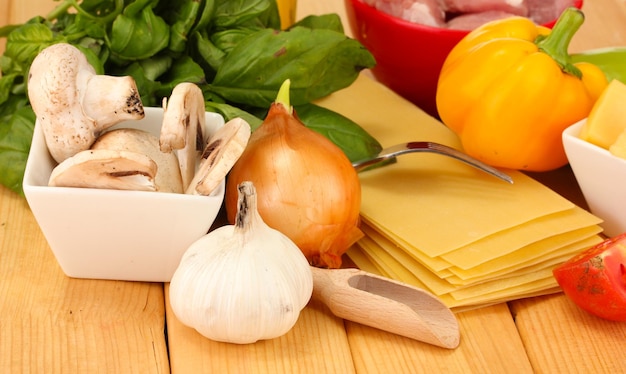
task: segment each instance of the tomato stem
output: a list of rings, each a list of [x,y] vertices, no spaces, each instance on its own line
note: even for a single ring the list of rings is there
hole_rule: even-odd
[[[558,19],[549,35],[537,38],[535,42],[539,50],[551,56],[564,72],[575,76],[582,79],[582,72],[572,63],[568,50],[571,40],[584,21],[584,14],[580,9],[573,7],[566,8]]]

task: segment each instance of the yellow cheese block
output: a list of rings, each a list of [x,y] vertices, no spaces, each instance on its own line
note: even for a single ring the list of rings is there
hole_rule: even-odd
[[[621,158],[626,159],[626,128],[617,138],[614,143],[610,145],[609,150],[610,153],[616,156]]]
[[[620,134],[626,130],[626,84],[614,79],[604,90],[596,102],[589,115],[587,120],[581,129],[580,138],[604,148],[607,149],[615,142]]]

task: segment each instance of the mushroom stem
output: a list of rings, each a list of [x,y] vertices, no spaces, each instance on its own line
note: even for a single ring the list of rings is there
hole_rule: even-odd
[[[163,99],[164,116],[160,136],[160,148],[162,152],[170,152],[175,150],[178,157],[184,189],[190,184],[196,172],[196,165],[202,149],[202,142],[206,119],[204,99],[201,89],[193,83],[184,82],[175,86],[169,99]]]
[[[113,125],[125,120],[134,120],[144,118],[144,110],[135,81],[132,77],[128,76],[119,77],[103,75],[94,75],[88,80],[82,101],[82,107],[86,115],[94,120],[97,128],[103,130]]]

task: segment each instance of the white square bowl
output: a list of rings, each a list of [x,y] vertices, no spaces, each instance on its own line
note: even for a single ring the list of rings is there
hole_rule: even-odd
[[[584,119],[569,127],[561,134],[566,154],[574,174],[592,213],[605,221],[601,224],[607,236],[614,236],[626,231],[626,160],[613,155],[607,150],[579,138],[580,130],[587,119]]]
[[[196,196],[171,193],[59,187],[47,187],[49,177],[56,163],[49,154],[40,126],[36,123],[31,147],[26,166],[23,187],[27,201],[51,249],[64,273],[70,277],[81,278],[155,282],[169,282],[184,252],[196,240],[208,232],[222,205],[225,189],[224,181],[211,196]],[[164,111],[159,108],[145,108],[146,117],[139,121],[126,121],[114,127],[140,128],[159,136]],[[225,123],[219,114],[206,112],[207,134],[212,134]]]

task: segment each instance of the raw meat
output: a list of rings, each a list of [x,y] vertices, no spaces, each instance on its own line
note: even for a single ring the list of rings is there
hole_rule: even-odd
[[[521,16],[529,18],[538,24],[544,24],[556,19],[564,9],[574,4],[575,0],[362,0],[367,4],[381,11],[410,22],[436,27],[444,27],[461,30],[471,30],[487,22],[513,16]]]
[[[383,12],[407,21],[435,27],[441,27],[445,26],[445,14],[439,4],[439,0],[364,0],[365,3]]]
[[[517,15],[506,12],[500,11],[484,11],[486,12],[475,13],[471,13],[463,14],[453,18],[448,22],[447,27],[451,29],[464,30],[472,30],[483,24],[488,22],[505,18],[511,17]]]
[[[560,14],[568,7],[573,6],[575,0],[554,0],[550,1],[542,0],[526,0],[529,8],[529,18],[538,24],[544,24],[553,20],[557,19]]]
[[[479,13],[489,11],[500,11],[526,17],[529,13],[529,8],[527,4],[528,0],[441,0],[444,11],[451,13],[461,14],[462,13]],[[539,2],[551,2],[548,0],[536,0]]]

